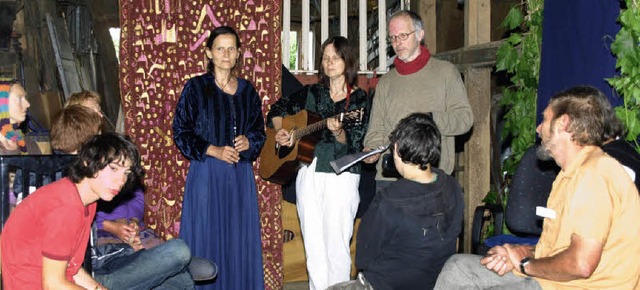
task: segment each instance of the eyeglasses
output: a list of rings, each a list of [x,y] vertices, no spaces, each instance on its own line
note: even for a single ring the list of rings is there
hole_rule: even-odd
[[[406,40],[409,36],[417,31],[418,30],[415,30],[408,33],[401,33],[397,35],[393,36],[389,36],[387,37],[387,41],[391,43],[398,41],[402,41]]]

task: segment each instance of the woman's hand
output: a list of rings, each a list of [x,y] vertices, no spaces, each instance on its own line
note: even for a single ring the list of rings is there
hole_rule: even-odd
[[[144,248],[140,236],[140,231],[139,222],[137,218],[133,218],[129,220],[128,225],[135,230],[135,234],[134,236],[129,238],[130,239],[126,242],[136,251],[137,251]]]
[[[15,141],[7,139],[3,136],[0,135],[0,148],[1,146],[4,150],[11,151],[15,151],[19,149],[18,143]]]
[[[346,136],[344,128],[342,128],[342,122],[339,121],[337,117],[335,118],[331,118],[327,119],[327,127],[332,133],[334,137],[338,143],[346,143]]]
[[[234,146],[236,151],[237,149],[237,152],[242,152],[247,150],[250,148],[250,144],[248,138],[244,135],[238,135],[234,140]]]
[[[228,146],[217,147],[217,146],[210,145],[209,149],[207,150],[207,154],[213,157],[230,164],[234,164],[238,162],[240,157],[238,151],[234,147]]]
[[[144,245],[142,243],[141,239],[139,235],[136,235],[134,238],[127,242],[134,250],[134,251],[138,251],[139,250],[144,249]]]
[[[275,137],[276,142],[281,146],[285,146],[289,147],[293,145],[292,138],[292,137],[287,130],[283,129],[279,129],[276,134]]]
[[[115,220],[105,220],[103,223],[103,229],[119,238],[121,240],[126,243],[132,244],[137,237],[139,242],[138,232],[138,228],[137,224],[128,223],[126,219],[119,219]]]

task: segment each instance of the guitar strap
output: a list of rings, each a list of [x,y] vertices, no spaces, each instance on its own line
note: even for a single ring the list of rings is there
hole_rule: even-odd
[[[307,89],[305,109],[312,112],[317,112],[316,106],[316,102],[315,97],[311,92],[310,86],[308,86]]]

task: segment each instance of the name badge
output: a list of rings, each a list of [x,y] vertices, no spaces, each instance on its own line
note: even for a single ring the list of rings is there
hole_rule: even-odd
[[[554,219],[556,218],[556,214],[555,210],[540,206],[537,206],[536,209],[536,215],[541,217],[546,218]]]

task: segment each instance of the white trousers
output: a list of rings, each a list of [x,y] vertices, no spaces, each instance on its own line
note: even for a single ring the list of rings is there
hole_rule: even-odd
[[[358,190],[360,175],[347,172],[340,174],[315,172],[316,164],[315,158],[309,166],[304,166],[299,170],[296,181],[297,201],[297,207],[304,243],[310,290],[324,290],[330,286],[337,283],[350,280],[351,260],[349,244],[353,233],[354,221],[360,199]]]

